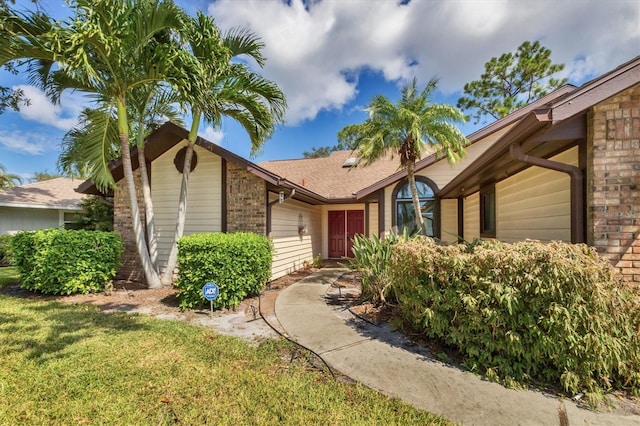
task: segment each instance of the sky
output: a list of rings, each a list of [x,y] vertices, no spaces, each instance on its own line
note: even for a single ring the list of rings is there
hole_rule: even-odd
[[[440,80],[432,102],[455,104],[462,94],[464,84],[480,77],[488,60],[507,52],[515,52],[521,42],[537,40],[552,51],[552,62],[566,64],[559,77],[567,77],[570,84],[579,85],[608,71],[640,54],[640,2],[636,0],[409,0],[236,0],[198,1],[175,0],[192,15],[199,10],[212,16],[223,31],[235,27],[249,28],[265,43],[266,64],[259,72],[279,85],[287,97],[286,123],[278,128],[256,157],[250,157],[250,140],[233,121],[224,121],[221,128],[201,127],[200,136],[252,161],[298,158],[311,148],[336,144],[336,133],[346,125],[363,122],[367,117],[365,107],[374,95],[381,94],[395,101],[400,97],[400,88],[414,77],[422,85],[434,76]],[[55,172],[62,136],[74,126],[79,113],[89,103],[80,93],[65,93],[59,105],[52,105],[38,88],[28,85],[24,74],[14,75],[1,71],[0,84],[23,90],[32,103],[18,112],[8,110],[0,116],[0,162],[8,171],[28,179],[36,172]],[[43,9],[59,19],[69,13],[64,0],[40,0]],[[467,135],[481,127],[470,122],[459,127]],[[31,7],[31,0],[17,0],[17,7]]]

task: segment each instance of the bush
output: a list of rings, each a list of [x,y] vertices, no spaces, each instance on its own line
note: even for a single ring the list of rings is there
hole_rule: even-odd
[[[13,262],[13,258],[11,246],[11,242],[14,236],[11,235],[6,234],[4,235],[0,235],[0,266],[10,266]]]
[[[508,244],[495,241],[478,243],[470,249],[462,245],[440,246],[427,238],[394,246],[391,271],[400,303],[401,317],[404,325],[457,347],[466,357],[465,364],[472,369],[484,370],[489,377],[521,382],[540,381],[549,384],[560,384],[570,394],[584,392],[593,397],[611,389],[626,389],[638,394],[640,386],[640,297],[627,289],[614,273],[609,263],[586,245],[573,245],[556,242],[548,244],[530,241]]]
[[[375,305],[384,304],[390,302],[394,304],[397,300],[393,290],[392,281],[389,274],[389,268],[391,260],[392,247],[398,240],[407,241],[409,235],[405,232],[401,237],[393,234],[386,238],[380,238],[375,235],[371,238],[356,234],[354,238],[352,249],[354,256],[350,261],[350,266],[360,272],[361,280],[362,299],[370,301]]]
[[[122,251],[122,244],[118,234],[110,232],[99,232],[50,229],[19,233],[14,236],[12,245],[15,258],[15,264],[20,273],[22,282],[21,287],[30,290],[50,294],[62,294],[85,293],[103,290],[105,285],[112,280],[119,265]]]
[[[272,247],[270,240],[266,237],[251,233],[205,233],[183,237],[178,242],[178,259],[179,271],[176,286],[179,290],[178,297],[181,309],[191,309],[201,306],[207,301],[202,294],[202,286],[208,282],[214,282],[218,285],[220,292],[213,304],[214,308],[235,307],[248,295],[257,294],[264,289],[271,275]]]

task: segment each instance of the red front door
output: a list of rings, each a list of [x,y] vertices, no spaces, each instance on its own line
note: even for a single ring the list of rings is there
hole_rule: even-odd
[[[329,247],[328,254],[330,258],[339,258],[345,255],[345,211],[328,211],[328,218],[329,240]]]
[[[329,247],[328,252],[329,258],[338,258],[346,256],[353,257],[352,250],[352,240],[355,234],[364,234],[364,210],[350,210],[348,211],[328,211]]]

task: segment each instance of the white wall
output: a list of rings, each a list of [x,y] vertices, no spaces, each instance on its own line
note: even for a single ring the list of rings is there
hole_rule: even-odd
[[[5,234],[12,234],[24,230],[35,230],[60,227],[62,224],[60,211],[53,209],[33,209],[9,207],[2,206],[0,209],[0,235]]]
[[[321,209],[317,207],[293,200],[287,200],[281,204],[273,204],[271,212],[271,232],[270,236],[275,250],[272,267],[272,279],[280,277],[303,267],[305,261],[311,262],[315,256],[322,253],[322,230]],[[300,236],[298,226],[300,213],[302,215],[302,219],[307,231]]]
[[[198,156],[197,168],[190,174],[187,209],[184,235],[203,232],[221,232],[222,214],[221,198],[222,194],[222,162],[220,157],[196,145],[194,150]],[[176,169],[173,162],[176,153],[186,145],[179,143],[160,157],[153,161],[151,169],[151,189],[155,215],[155,224],[158,237],[158,248],[159,260],[161,265],[167,260],[176,226],[177,212],[182,176]]]

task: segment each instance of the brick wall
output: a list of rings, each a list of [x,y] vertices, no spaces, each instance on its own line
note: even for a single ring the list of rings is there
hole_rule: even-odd
[[[590,113],[589,126],[589,162],[587,194],[588,210],[588,243],[596,248],[600,254],[611,261],[613,265],[621,271],[626,280],[640,284],[640,85],[637,85],[610,98],[594,107]]]
[[[266,233],[266,182],[258,177],[230,162],[227,162],[227,232],[237,232],[241,231],[252,232],[263,235]]]
[[[124,178],[118,182],[117,187],[114,191],[114,230],[119,233],[123,241],[124,249],[122,259],[122,265],[116,273],[116,279],[123,279],[141,282],[144,281],[144,275],[136,248],[135,239],[135,234],[133,228],[128,192]],[[138,191],[138,202],[140,210],[140,216],[144,225],[144,206],[141,191]],[[137,188],[141,188],[141,177],[139,169],[133,172]]]

